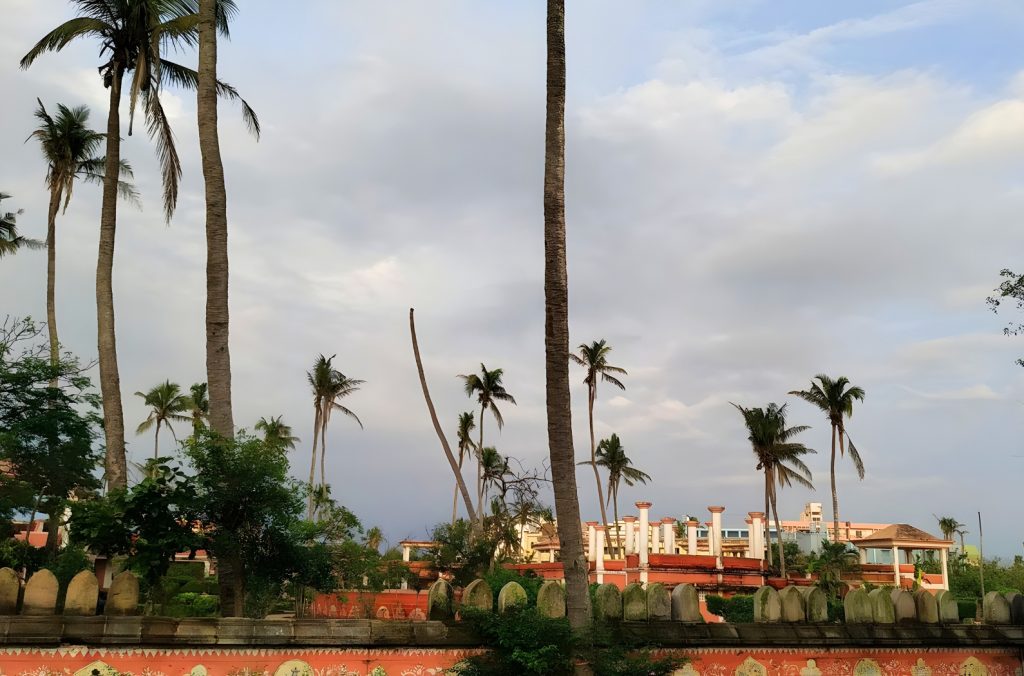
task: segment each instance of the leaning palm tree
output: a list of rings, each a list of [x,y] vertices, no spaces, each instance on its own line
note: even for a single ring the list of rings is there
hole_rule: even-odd
[[[499,430],[503,429],[503,417],[495,402],[508,402],[516,406],[515,398],[507,392],[502,382],[503,372],[501,368],[488,370],[482,362],[480,374],[458,375],[464,382],[464,389],[467,396],[472,398],[475,394],[480,405],[479,438],[477,445],[478,472],[477,481],[477,508],[478,518],[482,518],[484,489],[483,478],[483,466],[480,454],[484,446],[484,415],[489,409],[497,423]]]
[[[199,431],[205,428],[208,420],[210,407],[208,396],[208,386],[206,382],[193,384],[190,388],[189,403],[189,412],[191,417],[193,430],[193,435],[197,435]]]
[[[863,401],[866,393],[861,387],[851,386],[846,376],[833,379],[826,375],[818,374],[808,390],[789,391],[789,393],[815,406],[825,413],[830,423],[832,432],[830,470],[833,511],[833,540],[839,542],[839,508],[836,484],[836,443],[838,438],[839,456],[845,455],[844,438],[849,441],[849,455],[854,464],[859,479],[863,480],[865,475],[864,464],[845,427],[845,419],[852,416],[855,401]]]
[[[475,427],[474,412],[465,412],[459,415],[457,433],[458,459],[458,470],[460,473],[465,459],[471,454],[475,452],[476,446],[472,439],[472,432]],[[458,482],[456,481],[453,498],[453,509],[452,524],[454,525],[457,519],[459,487]]]
[[[159,96],[165,83],[195,90],[198,78],[196,71],[164,58],[164,54],[194,45],[198,38],[198,8],[195,0],[71,0],[80,13],[48,33],[21,59],[20,66],[27,69],[41,54],[59,51],[78,38],[91,38],[100,41],[100,54],[107,59],[98,69],[104,86],[109,92],[105,161],[96,282],[98,353],[106,446],[106,476],[109,488],[125,488],[127,480],[123,414],[117,358],[113,298],[113,258],[115,241],[121,135],[120,111],[124,76],[132,73],[128,94],[129,110],[128,134],[132,135],[135,110],[140,99],[149,135],[155,145],[161,169],[165,215],[169,222],[176,205],[181,167],[169,121]],[[219,0],[217,16],[218,29],[226,35],[229,16],[235,12],[235,0]],[[259,123],[249,105],[242,101],[243,117],[252,132],[258,134]],[[241,101],[236,89],[224,83],[218,83],[218,94]]]
[[[310,489],[309,516],[311,521],[315,515],[313,497],[319,485],[320,490],[326,486],[325,469],[325,444],[327,427],[332,411],[337,410],[354,419],[362,428],[363,426],[357,415],[339,403],[341,399],[359,390],[364,381],[349,378],[333,367],[332,361],[336,355],[328,358],[321,354],[317,358],[311,371],[307,372],[308,381],[313,391],[315,412],[314,431],[314,442],[309,485]],[[320,484],[315,484],[315,471],[319,440]]]
[[[572,434],[571,401],[568,361],[569,349],[568,292],[566,250],[566,227],[564,201],[565,166],[565,135],[564,116],[566,93],[565,30],[565,0],[547,0],[546,40],[547,44],[544,179],[544,263],[546,408],[549,451],[563,573],[566,584],[567,617],[571,626],[578,630],[588,625],[591,617],[587,565],[584,556]]]
[[[801,443],[790,441],[793,437],[807,430],[807,426],[786,427],[786,405],[771,403],[765,408],[746,408],[733,404],[743,417],[753,451],[758,462],[756,469],[765,473],[765,541],[768,545],[768,563],[773,563],[768,522],[774,512],[780,569],[782,576],[786,575],[782,538],[781,522],[778,515],[776,486],[790,486],[794,482],[813,489],[811,472],[800,456],[816,452]]]
[[[97,155],[105,135],[88,128],[89,109],[85,106],[70,108],[58,103],[56,114],[51,116],[39,98],[35,114],[39,124],[29,137],[39,142],[47,166],[46,183],[50,193],[47,226],[47,289],[46,306],[51,365],[55,365],[59,357],[59,346],[55,302],[56,266],[56,221],[58,212],[67,212],[77,178],[102,184],[105,160]],[[118,184],[122,195],[137,202],[137,195],[131,185],[122,181]],[[120,177],[132,177],[131,167],[122,160],[119,170]]]
[[[585,368],[587,374],[584,381],[588,389],[588,417],[591,458],[589,463],[594,471],[602,523],[608,523],[601,481],[596,462],[596,450],[594,428],[594,407],[596,399],[598,381],[602,380],[624,390],[624,384],[612,374],[624,375],[628,373],[622,368],[610,365],[607,360],[608,354],[612,349],[604,339],[589,344],[582,344],[578,347],[579,355],[570,353],[570,358],[577,364]],[[606,545],[610,542],[608,529],[605,530]]]
[[[604,468],[608,473],[608,500],[612,503],[616,534],[616,542],[621,543],[618,512],[618,493],[620,484],[624,482],[628,486],[633,486],[637,483],[645,484],[652,478],[648,474],[632,466],[632,460],[627,456],[618,436],[613,433],[609,438],[601,440],[597,447],[595,464]]]
[[[19,210],[15,212],[6,212],[0,211],[0,258],[14,253],[20,249],[40,249],[44,246],[43,242],[20,235],[17,226],[17,217],[22,214],[24,210]],[[0,201],[11,198],[9,194],[0,192]]]
[[[171,422],[186,422],[191,420],[190,416],[184,414],[190,410],[190,401],[188,396],[181,393],[180,386],[168,380],[155,386],[145,393],[136,391],[135,395],[143,399],[145,405],[151,410],[148,416],[136,429],[136,434],[143,434],[155,426],[154,449],[154,459],[159,457],[158,446],[161,426],[166,426],[176,441],[177,441]]]
[[[270,446],[278,450],[283,451],[293,450],[300,439],[292,434],[292,427],[283,422],[283,416],[278,416],[269,418],[261,417],[259,421],[254,425],[255,430],[263,434],[264,441]]]

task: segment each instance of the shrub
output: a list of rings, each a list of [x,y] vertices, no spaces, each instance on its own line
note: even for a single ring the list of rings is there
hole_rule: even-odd
[[[650,649],[631,650],[619,645],[615,645],[604,649],[596,651],[589,664],[595,676],[668,676],[683,666],[687,662],[686,658],[669,655],[656,656]]]
[[[827,601],[827,614],[829,622],[843,622],[845,619],[845,611],[843,602],[841,600],[829,598]]]
[[[709,612],[722,617],[729,623],[750,623],[754,622],[753,601],[753,596],[745,595],[738,595],[726,598],[709,594],[706,598],[706,604]]]
[[[960,620],[973,620],[976,618],[977,610],[977,599],[957,599],[958,612]]]
[[[466,609],[463,617],[491,650],[486,654],[472,657],[458,664],[452,669],[452,673],[462,676],[517,676],[521,674],[535,674],[539,676],[571,674],[573,670],[572,650],[573,646],[572,633],[566,618],[553,619],[540,615],[534,607],[522,606],[513,608],[503,615],[472,609]]]
[[[523,587],[527,595],[527,605],[535,606],[538,591],[544,580],[531,572],[526,575],[521,574],[516,571],[504,568],[498,568],[492,572],[486,574],[482,577],[494,593],[494,610],[497,610],[497,595],[507,582],[517,582]]]
[[[211,617],[217,614],[219,606],[219,597],[191,592],[185,592],[173,596],[163,609],[165,614],[171,617]]]

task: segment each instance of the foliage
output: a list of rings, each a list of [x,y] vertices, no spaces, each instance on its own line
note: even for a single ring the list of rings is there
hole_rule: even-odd
[[[493,539],[483,534],[473,537],[472,526],[467,519],[459,519],[453,524],[443,523],[436,526],[431,535],[431,540],[437,543],[437,547],[428,551],[423,559],[429,561],[435,570],[450,577],[453,584],[457,586],[464,586],[483,574],[489,567],[496,543]]]
[[[516,676],[522,674],[550,675],[571,674],[573,669],[573,636],[567,620],[563,618],[555,619],[542,616],[533,606],[518,606],[501,615],[490,612],[468,609],[463,614],[463,618],[478,633],[484,644],[492,648],[490,652],[467,659],[453,668],[452,673],[464,676]]]
[[[1016,557],[1011,564],[1004,564],[997,558],[985,559],[984,564],[985,591],[1009,592],[1014,591],[1024,593],[1024,559]],[[964,555],[949,558],[949,582],[950,590],[956,598],[967,600],[981,599],[980,566],[967,561]]]
[[[177,439],[171,422],[186,422],[191,420],[190,416],[184,414],[192,410],[192,402],[190,397],[182,393],[179,384],[166,381],[156,385],[146,392],[137,391],[134,395],[142,398],[144,405],[150,410],[146,419],[137,426],[136,433],[140,435],[155,427],[155,436],[157,445],[161,426],[166,426]],[[158,451],[155,445],[154,452],[154,457],[158,457]]]
[[[497,607],[497,592],[510,582],[515,582],[521,585],[526,592],[528,605],[535,606],[538,592],[544,580],[531,571],[524,575],[517,571],[502,567],[498,568],[482,576],[484,580],[495,593],[494,597],[495,611]]]
[[[100,453],[93,445],[99,429],[98,399],[91,389],[91,380],[82,374],[84,367],[71,355],[60,356],[55,364],[51,364],[47,348],[37,341],[40,331],[29,319],[6,321],[0,332],[0,459],[11,468],[0,477],[0,493],[8,503],[0,506],[30,512],[41,510],[50,515],[62,515],[71,495],[87,492],[100,486],[93,473],[99,463]],[[55,380],[58,387],[49,386]]]
[[[845,607],[843,602],[837,598],[827,598],[827,616],[829,622],[843,622],[845,619]]]
[[[859,571],[859,557],[855,549],[842,542],[830,542],[827,538],[822,540],[820,551],[812,554],[809,563],[809,571],[818,575],[817,585],[830,599],[839,599],[843,574]]]
[[[974,599],[967,600],[965,599],[957,599],[958,615],[962,621],[968,619],[973,620],[977,617],[978,605],[978,600]]]
[[[685,658],[669,654],[657,655],[650,649],[643,648],[634,650],[622,645],[614,644],[605,648],[593,651],[592,655],[588,661],[594,676],[669,676],[689,661]]]
[[[783,551],[788,571],[801,575],[807,573],[810,565],[810,559],[800,548],[799,544],[792,540],[787,540],[783,542]]]
[[[162,614],[171,617],[216,617],[219,607],[219,596],[204,593],[188,592],[182,592],[171,597],[162,607]]]
[[[17,226],[17,217],[22,214],[22,209],[15,212],[4,212],[0,206],[0,258],[14,253],[23,248],[28,249],[40,249],[44,246],[43,242],[20,235]],[[0,202],[11,197],[7,194],[0,192]]]
[[[707,608],[710,613],[721,616],[727,623],[750,623],[754,621],[753,596],[747,595],[737,595],[727,598],[715,595],[707,595],[706,601]]]
[[[336,355],[329,358],[320,353],[307,377],[314,396],[314,429],[313,448],[309,481],[308,517],[311,521],[315,515],[317,493],[326,490],[325,464],[326,442],[326,434],[332,411],[336,410],[354,419],[362,429],[363,425],[355,413],[340,403],[342,399],[356,392],[365,381],[350,378],[333,367],[332,361]],[[318,440],[321,472],[320,483],[315,483],[315,470],[318,451],[317,446]]]
[[[301,440],[292,434],[292,427],[283,422],[283,416],[278,416],[269,418],[261,417],[254,426],[254,430],[263,434],[264,441],[285,451],[294,450],[296,443]]]
[[[1018,311],[1024,309],[1024,275],[1020,275],[1010,269],[1002,269],[999,276],[1004,279],[994,291],[994,295],[987,298],[987,302],[990,308],[994,313],[998,313],[1002,303],[1012,301]],[[1004,335],[1015,336],[1024,333],[1024,322],[1010,320],[1004,328]],[[1018,359],[1016,363],[1024,367],[1024,359]]]

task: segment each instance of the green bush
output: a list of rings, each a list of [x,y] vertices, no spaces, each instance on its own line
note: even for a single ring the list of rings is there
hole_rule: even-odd
[[[706,605],[710,613],[721,616],[727,623],[750,623],[754,622],[753,601],[753,596],[745,595],[738,595],[726,598],[709,594],[706,598]]]
[[[175,561],[169,564],[167,576],[191,578],[202,581],[205,577],[205,564],[201,561]]]
[[[175,594],[163,608],[164,614],[171,617],[212,617],[217,615],[220,597],[190,592]]]
[[[827,614],[829,622],[843,622],[845,619],[845,611],[843,602],[841,600],[829,598],[827,601]]]
[[[649,649],[631,650],[619,645],[614,645],[594,652],[589,664],[595,676],[669,676],[687,662],[686,658],[669,655],[658,657]]]
[[[521,674],[535,674],[539,676],[571,674],[573,670],[573,638],[568,622],[565,618],[552,619],[540,615],[534,607],[524,606],[513,608],[503,615],[467,608],[462,616],[491,650],[486,654],[475,656],[459,663],[452,669],[452,673],[462,676],[517,676]]]
[[[960,620],[973,620],[976,618],[977,610],[977,599],[957,599],[958,612]]]
[[[504,568],[498,568],[492,572],[486,574],[482,577],[494,593],[494,610],[497,610],[497,595],[507,582],[517,582],[523,587],[527,595],[527,605],[535,606],[538,591],[544,580],[531,572],[526,575],[521,574],[516,571]]]

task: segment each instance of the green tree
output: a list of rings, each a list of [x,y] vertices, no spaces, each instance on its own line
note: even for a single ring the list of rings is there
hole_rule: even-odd
[[[594,407],[596,400],[598,380],[602,380],[615,386],[621,390],[625,390],[624,384],[612,374],[627,375],[625,369],[608,364],[608,355],[612,349],[603,338],[588,345],[583,343],[578,347],[579,355],[570,353],[570,359],[587,370],[584,380],[588,390],[588,420],[591,458],[589,463],[594,472],[602,524],[608,523],[601,479],[597,467],[596,448],[594,428]],[[610,541],[608,531],[605,530],[606,546]]]
[[[860,566],[858,553],[845,543],[831,542],[826,538],[822,542],[820,551],[812,554],[809,563],[808,570],[818,576],[817,586],[823,590],[830,598],[836,599],[840,597],[843,575],[859,571]]]
[[[188,422],[191,418],[184,414],[190,410],[190,397],[181,393],[180,386],[168,380],[153,387],[146,392],[136,391],[135,395],[143,399],[144,404],[149,408],[149,416],[136,428],[136,434],[140,435],[155,427],[154,444],[154,459],[159,458],[159,435],[162,426],[166,426],[177,443],[177,438],[172,426],[171,422]]]
[[[544,263],[546,407],[549,451],[562,563],[567,594],[567,616],[573,629],[580,630],[591,621],[587,562],[584,557],[572,435],[571,402],[568,362],[569,342],[565,207],[564,201],[565,165],[565,133],[564,116],[566,91],[565,38],[565,0],[547,0],[547,38],[544,179]]]
[[[474,412],[464,412],[459,416],[457,430],[458,466],[458,470],[460,474],[463,465],[466,458],[476,452],[476,446],[472,439],[472,432],[475,427]],[[457,479],[454,486],[453,503],[452,524],[457,520],[459,488]]]
[[[624,482],[627,486],[633,486],[637,483],[645,484],[652,479],[650,475],[632,466],[632,460],[627,456],[618,436],[613,433],[609,438],[601,440],[597,447],[596,458],[596,465],[604,468],[608,473],[608,500],[612,503],[616,532],[616,542],[621,542],[619,528],[618,505],[618,494],[620,484]]]
[[[279,416],[268,418],[261,417],[254,427],[255,431],[262,433],[264,441],[269,445],[282,451],[294,450],[295,446],[301,440],[292,434],[292,427],[283,422],[283,416]]]
[[[999,276],[1004,279],[995,290],[994,295],[987,297],[987,303],[994,314],[998,313],[1003,303],[1012,301],[1018,311],[1024,310],[1024,276],[1009,269],[1002,269]],[[1003,331],[1005,336],[1016,336],[1024,333],[1024,322],[1016,321],[1011,321],[1006,324]],[[1024,359],[1017,359],[1015,363],[1024,367]]]
[[[108,485],[113,488],[127,487],[127,475],[123,413],[117,360],[113,297],[113,263],[119,178],[121,133],[120,114],[123,79],[130,72],[128,135],[132,134],[135,108],[140,99],[150,137],[156,148],[162,176],[165,215],[169,222],[176,205],[181,167],[169,121],[159,97],[165,83],[195,90],[199,78],[196,71],[164,58],[169,51],[182,50],[196,43],[198,36],[198,8],[194,0],[71,0],[79,14],[46,34],[21,60],[20,66],[27,69],[43,53],[60,51],[78,38],[98,39],[105,62],[98,69],[104,87],[109,89],[109,97],[103,189],[96,285],[100,377],[107,455],[106,468]],[[229,84],[218,83],[218,94],[241,101],[244,119],[254,133],[258,133],[258,122],[252,110]],[[235,11],[235,0],[219,0],[218,29],[226,34],[229,15]]]
[[[503,417],[495,402],[506,402],[516,405],[515,398],[507,392],[502,382],[503,372],[501,368],[488,370],[482,362],[480,374],[458,375],[464,382],[464,389],[467,396],[471,398],[475,395],[480,406],[479,439],[476,446],[477,450],[478,469],[477,476],[477,510],[478,518],[483,519],[484,483],[482,458],[481,454],[484,447],[484,415],[486,411],[491,410],[500,431],[503,427]]]
[[[776,486],[789,486],[794,482],[812,489],[812,474],[800,457],[816,452],[801,443],[791,441],[794,437],[810,428],[804,426],[786,427],[786,405],[779,406],[773,402],[764,408],[746,408],[733,404],[742,416],[754,454],[758,462],[756,470],[765,472],[765,506],[766,522],[774,514],[780,570],[782,577],[786,576],[785,556],[782,539],[781,522],[778,515]],[[765,537],[768,547],[769,565],[771,560],[770,531],[766,524]]]
[[[19,210],[15,212],[4,212],[0,209],[0,258],[14,253],[21,249],[40,249],[44,246],[43,242],[20,235],[17,226],[17,217],[22,214],[24,210]],[[9,194],[0,192],[0,201],[11,198]]]
[[[789,393],[813,405],[825,413],[830,423],[832,434],[830,468],[830,475],[833,510],[833,540],[839,542],[839,507],[836,483],[836,456],[837,438],[840,457],[845,455],[844,439],[849,441],[849,455],[854,464],[859,479],[863,480],[865,475],[863,462],[846,429],[845,421],[852,416],[855,401],[864,401],[865,391],[857,386],[851,386],[849,381],[845,376],[834,379],[824,374],[818,374],[808,390],[796,390]]]
[[[208,383],[202,383],[196,383],[190,386],[190,392],[188,400],[189,406],[188,406],[193,428],[193,434],[197,434],[202,429],[204,429],[209,417]]]
[[[41,101],[37,98],[38,108],[34,111],[39,124],[29,137],[38,141],[47,167],[46,184],[50,192],[47,223],[47,323],[52,364],[56,364],[59,356],[59,345],[55,301],[56,267],[56,219],[59,211],[66,212],[72,196],[75,182],[78,178],[102,184],[105,160],[96,156],[105,136],[88,128],[89,109],[85,106],[70,108],[58,103],[56,116],[49,115]],[[131,184],[120,181],[119,186],[122,196],[137,202],[137,195]],[[131,167],[122,160],[119,170],[119,176],[130,178],[132,174]]]
[[[325,472],[325,446],[326,432],[332,411],[337,410],[355,420],[363,430],[363,425],[356,414],[340,403],[342,399],[359,390],[364,381],[350,378],[334,368],[332,362],[336,355],[328,358],[322,354],[315,360],[312,370],[306,373],[314,398],[314,433],[309,485],[308,517],[311,521],[314,516],[314,497],[318,488],[326,485]],[[318,449],[318,441],[321,473],[320,484],[315,483],[315,472]]]
[[[71,497],[96,489],[100,485],[94,474],[100,455],[94,444],[99,429],[98,402],[84,368],[74,357],[62,356],[55,366],[50,363],[48,351],[44,345],[36,342],[41,332],[30,320],[15,320],[6,322],[0,334],[0,465],[5,467],[1,493],[8,499],[20,496],[19,504],[9,505],[31,514],[29,528],[40,510],[49,515],[50,526],[47,549],[56,551],[58,526]]]

